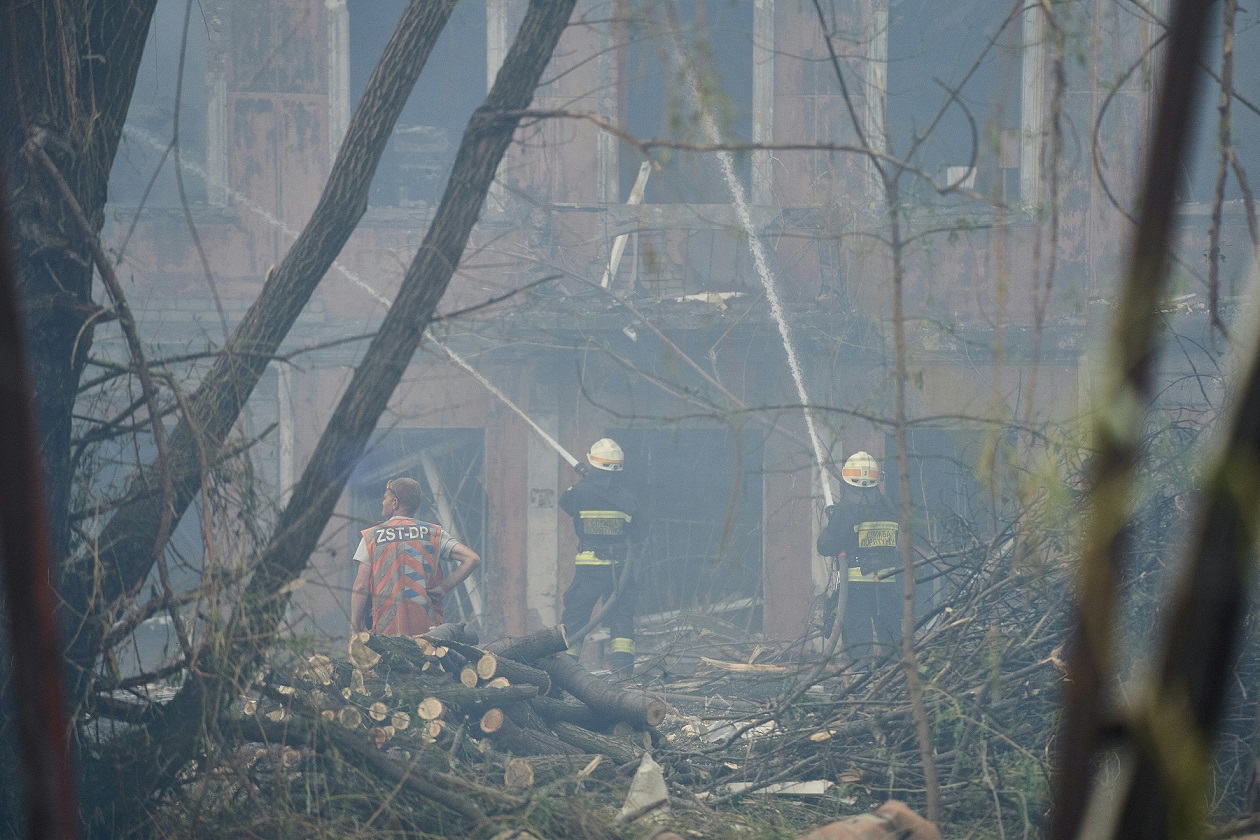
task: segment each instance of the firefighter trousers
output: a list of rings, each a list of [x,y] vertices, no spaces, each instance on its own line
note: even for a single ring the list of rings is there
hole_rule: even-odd
[[[637,591],[632,581],[627,581],[624,587],[617,589],[618,579],[621,569],[620,564],[605,564],[601,565],[577,564],[574,578],[563,597],[563,609],[561,621],[568,633],[576,633],[590,621],[595,606],[601,598],[607,601],[614,591],[619,592],[616,600],[604,614],[600,622],[608,627],[614,643],[614,651],[629,641],[629,652],[633,653],[634,616],[637,603]],[[622,645],[616,644],[623,639]]]

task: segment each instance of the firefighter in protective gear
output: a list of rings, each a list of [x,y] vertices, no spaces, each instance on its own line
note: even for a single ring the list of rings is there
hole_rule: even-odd
[[[827,510],[828,520],[817,540],[817,550],[823,556],[835,558],[838,570],[847,567],[848,593],[841,631],[845,646],[853,653],[870,652],[875,645],[886,652],[900,635],[902,607],[902,589],[900,585],[897,514],[880,489],[881,476],[878,463],[869,453],[860,450],[849,457],[842,468],[841,498]],[[824,613],[824,632],[830,632],[837,604],[829,598]]]
[[[443,598],[468,576],[480,563],[480,556],[437,525],[417,520],[414,516],[422,500],[421,486],[411,478],[397,478],[387,483],[382,502],[383,522],[362,532],[362,538],[353,558],[359,563],[351,598],[351,633],[368,630],[376,633],[398,635],[418,635],[443,622],[441,607]],[[453,560],[459,564],[449,577],[443,577],[442,561]]]
[[[635,648],[633,629],[637,593],[632,579],[618,585],[631,544],[640,540],[645,532],[645,524],[637,498],[623,482],[622,475],[624,456],[620,446],[612,439],[602,438],[591,446],[586,458],[590,466],[579,481],[563,493],[559,501],[560,508],[572,518],[578,541],[574,578],[563,597],[562,623],[568,633],[576,633],[590,621],[594,607],[601,598],[607,603],[615,591],[616,596],[602,618],[612,637],[609,664],[616,673],[628,676],[633,672]],[[581,652],[579,640],[567,652],[575,657]]]

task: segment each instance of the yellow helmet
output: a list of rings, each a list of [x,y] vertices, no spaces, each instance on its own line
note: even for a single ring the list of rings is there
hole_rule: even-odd
[[[858,451],[850,456],[843,466],[841,475],[844,481],[850,485],[862,488],[868,488],[877,486],[881,477],[878,462],[868,453],[864,451]]]
[[[586,457],[591,466],[601,470],[610,471],[622,471],[624,455],[620,446],[613,440],[609,438],[603,438],[593,443]]]

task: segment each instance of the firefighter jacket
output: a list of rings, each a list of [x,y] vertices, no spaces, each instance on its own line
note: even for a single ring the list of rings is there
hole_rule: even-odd
[[[837,503],[816,542],[820,555],[834,557],[844,554],[849,568],[848,575],[849,582],[893,582],[900,565],[897,514],[884,496],[876,488],[855,491]]]
[[[640,540],[645,532],[645,523],[637,498],[615,473],[593,471],[563,493],[558,505],[572,518],[579,544],[575,560],[576,565],[609,565],[625,560],[628,543]]]
[[[440,605],[429,598],[428,589],[441,581],[443,574],[440,561],[448,557],[455,540],[438,525],[399,516],[362,531],[363,542],[354,556],[371,567],[371,619],[373,631],[381,634],[414,635],[426,632],[443,621]]]

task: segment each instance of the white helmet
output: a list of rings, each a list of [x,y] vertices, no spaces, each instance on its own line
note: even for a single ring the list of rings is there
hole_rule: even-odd
[[[864,488],[876,487],[880,480],[880,470],[877,461],[868,453],[864,451],[858,451],[850,456],[846,461],[842,469],[842,477],[845,482],[853,486]]]
[[[594,443],[587,454],[587,459],[590,465],[597,469],[608,471],[622,471],[624,455],[620,446],[613,440],[609,438],[602,438]]]

